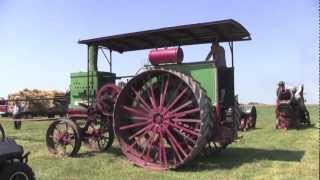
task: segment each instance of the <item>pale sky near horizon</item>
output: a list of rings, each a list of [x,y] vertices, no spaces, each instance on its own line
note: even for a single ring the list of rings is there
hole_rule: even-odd
[[[157,1],[146,0],[134,1],[124,0],[112,1],[84,0],[74,1],[6,0],[0,0],[0,59],[0,97],[5,97],[9,94],[25,88],[50,89],[67,90],[70,81],[69,73],[86,70],[86,47],[77,43],[78,39],[84,39],[171,26],[227,19],[233,19],[241,23],[250,33],[253,40],[235,43],[235,79],[236,91],[241,102],[275,103],[275,93],[278,81],[282,80],[292,85],[304,84],[307,103],[319,103],[319,26],[318,1],[314,0],[280,0],[258,1],[253,0],[239,1],[235,0],[223,1],[198,0],[194,1],[171,1],[167,0]],[[114,71],[119,75],[134,74],[146,60],[148,51],[137,51],[121,54],[114,54]],[[186,61],[202,60],[207,55],[210,45],[183,47]],[[104,60],[99,62],[100,69],[107,70],[107,65]]]

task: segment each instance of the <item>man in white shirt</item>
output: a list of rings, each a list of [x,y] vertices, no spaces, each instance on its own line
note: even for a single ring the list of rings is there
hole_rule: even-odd
[[[21,107],[19,103],[17,102],[16,101],[13,109],[13,114],[14,128],[16,129],[20,129],[21,127]]]

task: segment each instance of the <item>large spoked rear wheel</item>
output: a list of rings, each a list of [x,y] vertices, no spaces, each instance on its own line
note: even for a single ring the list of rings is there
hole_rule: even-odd
[[[201,152],[206,143],[211,129],[209,125],[211,123],[211,109],[209,101],[207,97],[196,82],[181,73],[165,70],[149,70],[138,75],[129,82],[120,93],[115,106],[114,115],[114,129],[119,141],[122,151],[130,161],[139,166],[157,170],[163,170],[180,166],[192,159]]]
[[[49,152],[56,155],[65,156],[72,156],[76,155],[79,150],[81,146],[81,144],[80,129],[76,123],[70,120],[66,119],[59,119],[50,124],[48,130],[47,129],[46,141]]]

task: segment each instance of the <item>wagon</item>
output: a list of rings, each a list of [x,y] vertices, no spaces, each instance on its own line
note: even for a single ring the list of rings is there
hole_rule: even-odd
[[[239,125],[239,117],[235,115],[234,65],[233,46],[234,42],[251,40],[249,32],[237,21],[231,19],[225,20],[163,28],[78,41],[88,46],[88,61],[87,72],[71,73],[70,93],[71,101],[68,118],[59,120],[50,125],[47,134],[47,142],[50,152],[57,153],[59,147],[68,155],[76,155],[82,142],[92,140],[98,145],[104,142],[103,151],[112,145],[113,133],[117,138],[122,152],[133,164],[153,170],[164,170],[177,168],[185,164],[201,154],[219,151],[225,148],[237,138],[237,132]],[[146,64],[138,74],[121,77],[112,72],[112,54],[116,52],[122,54],[131,51],[146,50],[151,49],[148,58],[150,63]],[[197,61],[191,62],[183,62],[183,46],[198,44],[208,44],[208,53]],[[110,72],[102,72],[97,70],[97,58],[102,56],[106,58],[110,66]],[[226,61],[224,48],[219,44],[224,43],[230,48],[230,58]],[[116,79],[131,78],[127,83],[116,84]],[[84,125],[79,123],[81,119],[85,119]],[[63,126],[60,130],[58,125]]]

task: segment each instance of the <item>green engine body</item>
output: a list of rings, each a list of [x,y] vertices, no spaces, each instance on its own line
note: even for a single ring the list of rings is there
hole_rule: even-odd
[[[212,105],[216,105],[221,93],[222,88],[225,92],[223,105],[228,106],[232,106],[234,102],[234,68],[217,68],[212,61],[210,62],[199,62],[191,63],[175,64],[161,65],[162,68],[168,69],[180,72],[192,77],[195,81],[196,80],[205,91],[207,95],[210,99]]]
[[[81,72],[71,73],[70,78],[71,76],[70,91],[70,102],[69,107],[77,107],[79,102],[87,102],[88,96],[90,97],[94,97],[95,99],[97,91],[105,84],[108,83],[114,83],[115,81],[115,76],[117,76],[113,73],[93,71],[95,72],[89,72],[89,79],[87,72]],[[89,89],[88,86],[88,79],[89,81]]]

